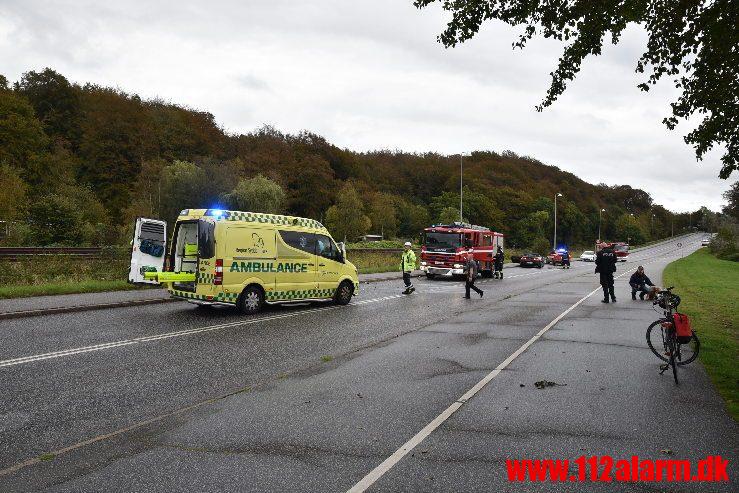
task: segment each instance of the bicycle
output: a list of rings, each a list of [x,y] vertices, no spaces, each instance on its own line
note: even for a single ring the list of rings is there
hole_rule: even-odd
[[[675,383],[678,385],[677,366],[687,365],[697,358],[700,347],[700,342],[695,332],[691,331],[690,341],[680,343],[674,324],[674,315],[680,303],[680,297],[672,292],[673,286],[661,291],[653,302],[653,307],[659,306],[663,311],[663,317],[650,324],[646,332],[647,343],[651,351],[666,364],[660,365],[660,375],[671,367]],[[659,331],[653,330],[659,326]]]

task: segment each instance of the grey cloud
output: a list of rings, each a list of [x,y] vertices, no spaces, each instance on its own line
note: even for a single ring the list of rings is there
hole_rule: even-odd
[[[633,73],[636,61],[643,51],[646,37],[639,28],[629,28],[617,46],[607,45],[602,56],[585,62],[579,76],[555,105],[538,114],[533,108],[543,97],[563,46],[559,42],[535,39],[523,51],[510,49],[518,31],[500,23],[488,23],[474,39],[448,51],[435,41],[448,19],[438,7],[417,11],[410,0],[316,0],[308,3],[283,0],[150,2],[142,0],[117,2],[77,1],[4,0],[0,5],[0,53],[4,75],[15,81],[23,71],[51,66],[75,81],[114,85],[146,97],[157,97],[209,111],[227,131],[250,131],[265,121],[284,131],[314,130],[338,145],[360,151],[384,148],[447,153],[475,150],[513,150],[570,171],[591,182],[626,183],[648,190],[658,202],[676,210],[688,210],[702,203],[718,209],[726,182],[717,179],[718,152],[696,165],[692,150],[681,142],[681,133],[667,131],[661,123],[676,93],[668,82],[643,95],[635,88],[641,77]],[[674,193],[685,187],[689,180],[691,194]]]
[[[269,86],[264,80],[250,74],[245,74],[236,77],[237,82],[241,85],[249,89],[260,91],[268,90]]]

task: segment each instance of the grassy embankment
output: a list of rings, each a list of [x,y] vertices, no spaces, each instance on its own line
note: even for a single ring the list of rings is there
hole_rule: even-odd
[[[101,258],[95,259],[71,258],[67,256],[45,255],[15,262],[0,261],[0,299],[44,295],[95,292],[113,290],[138,289],[126,282],[128,271],[129,260],[118,255],[107,255]]]
[[[32,296],[137,289],[137,287],[127,283],[129,260],[127,249],[113,249],[97,259],[79,258],[60,255],[41,256],[15,262],[0,262],[0,299]],[[380,245],[369,243],[351,245],[348,254],[349,260],[357,266],[360,274],[384,272],[399,272],[401,251],[391,252],[370,251],[374,248],[402,248],[402,242],[385,242]],[[506,262],[510,262],[511,255],[520,255],[524,250],[506,249]],[[417,246],[414,249],[420,261],[420,250]],[[579,251],[572,251],[573,258],[579,257]]]
[[[0,299],[47,295],[95,292],[114,290],[143,289],[127,283],[129,263],[128,252],[113,252],[97,259],[79,258],[60,255],[46,255],[14,262],[0,261]],[[357,250],[349,250],[348,258],[357,266],[360,273],[390,272],[399,270],[400,260],[400,253],[392,252],[377,252]]]
[[[701,342],[699,359],[706,369],[717,389],[726,402],[727,408],[735,420],[739,420],[739,338],[739,288],[739,263],[717,259],[706,249],[701,249],[689,256],[669,264],[663,274],[665,285],[675,285],[675,292],[681,296],[680,312],[688,314]]]

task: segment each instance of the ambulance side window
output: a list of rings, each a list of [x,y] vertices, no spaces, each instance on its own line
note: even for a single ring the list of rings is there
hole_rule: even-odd
[[[339,262],[342,262],[342,256],[340,251],[333,242],[328,236],[318,234],[316,237],[316,243],[317,247],[316,252],[319,256],[332,260]]]
[[[311,254],[315,254],[316,243],[315,234],[296,231],[290,231],[280,230],[279,233],[285,243],[290,246],[297,249]]]

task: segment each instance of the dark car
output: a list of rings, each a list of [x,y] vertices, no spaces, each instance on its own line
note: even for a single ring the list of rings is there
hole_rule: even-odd
[[[535,253],[524,253],[521,257],[519,263],[521,267],[535,266],[539,268],[543,267],[545,261],[543,256],[539,254]]]

